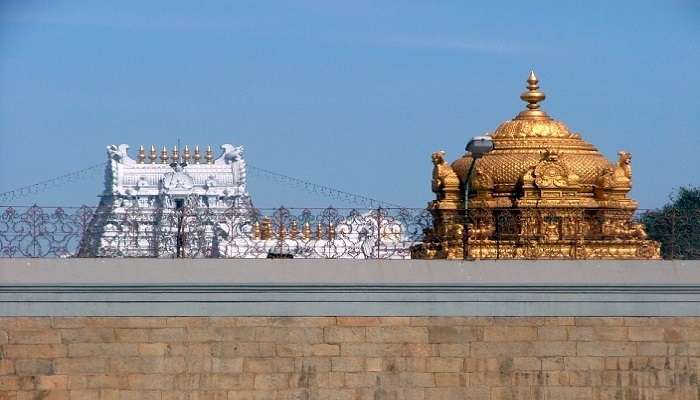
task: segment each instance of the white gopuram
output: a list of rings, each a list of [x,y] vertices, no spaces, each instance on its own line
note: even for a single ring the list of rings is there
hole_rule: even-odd
[[[198,145],[191,151],[188,145],[180,152],[176,145],[170,153],[164,146],[159,154],[154,145],[148,151],[140,146],[136,159],[129,157],[127,144],[107,146],[108,163],[105,175],[105,187],[99,205],[82,242],[79,256],[126,257],[173,257],[186,254],[191,257],[219,257],[221,241],[231,232],[225,227],[236,227],[242,237],[248,237],[255,211],[246,188],[246,165],[243,156],[243,147],[225,144],[220,147],[223,151],[216,159],[210,146],[201,153]]]
[[[322,216],[310,216],[314,223],[314,228],[300,216],[289,215],[280,224],[279,219],[263,216],[254,208],[246,188],[246,167],[242,146],[221,145],[222,153],[216,158],[210,146],[201,153],[199,147],[179,149],[176,145],[170,152],[164,146],[159,153],[154,145],[148,151],[141,145],[135,159],[128,155],[129,145],[121,144],[107,146],[108,163],[105,175],[105,187],[96,211],[87,225],[78,252],[78,257],[168,257],[265,258],[274,257],[297,258],[410,258],[409,243],[405,238],[406,225],[386,214],[352,212],[325,222]]]

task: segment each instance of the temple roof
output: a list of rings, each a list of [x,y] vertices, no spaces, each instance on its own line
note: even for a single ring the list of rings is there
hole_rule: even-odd
[[[578,133],[572,132],[565,123],[552,118],[539,105],[547,96],[539,89],[539,82],[534,72],[530,72],[527,81],[527,90],[520,95],[521,99],[527,103],[526,108],[513,118],[502,123],[490,135],[494,142],[494,150],[476,162],[476,168],[493,180],[494,192],[512,192],[525,173],[540,162],[545,152],[556,153],[560,161],[568,167],[571,172],[579,177],[579,182],[585,190],[591,191],[597,178],[605,169],[613,166],[593,145],[583,140]],[[453,163],[452,167],[463,183],[472,158],[466,154]]]

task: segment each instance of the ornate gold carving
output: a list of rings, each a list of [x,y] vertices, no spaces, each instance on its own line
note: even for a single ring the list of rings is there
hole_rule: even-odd
[[[437,198],[427,206],[433,217],[433,227],[424,231],[424,243],[413,248],[413,256],[424,258],[485,258],[518,259],[537,258],[560,259],[660,259],[659,243],[648,240],[643,225],[632,221],[637,202],[628,197],[632,182],[631,153],[620,150],[616,164],[611,163],[591,145],[569,130],[564,123],[553,119],[540,109],[539,103],[546,98],[532,72],[528,78],[528,88],[520,97],[527,102],[527,109],[500,125],[492,135],[495,149],[476,161],[468,200],[459,185],[465,182],[472,159],[468,154],[448,166],[441,151],[432,154],[433,170],[432,189]],[[468,201],[468,214],[461,208]]]
[[[446,162],[444,158],[445,152],[443,151],[440,151],[432,153],[432,161],[434,165],[432,176],[432,191],[436,193],[438,201],[445,200],[458,201],[459,184],[460,185],[459,179],[453,170]]]
[[[619,151],[618,154],[619,158],[618,159],[617,166],[615,169],[615,178],[617,185],[622,186],[631,187],[632,172],[631,169],[631,160],[632,158],[631,153],[624,151]]]

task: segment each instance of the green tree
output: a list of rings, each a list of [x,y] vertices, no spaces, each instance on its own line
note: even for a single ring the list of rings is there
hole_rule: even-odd
[[[681,187],[675,194],[671,196],[670,201],[660,209],[649,211],[641,215],[640,221],[645,225],[649,238],[660,242],[662,257],[666,259],[700,259],[700,187]]]

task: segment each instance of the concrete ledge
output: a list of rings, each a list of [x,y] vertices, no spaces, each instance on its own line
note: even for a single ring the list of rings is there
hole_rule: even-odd
[[[0,263],[0,316],[33,316],[106,315],[110,316],[257,315],[265,316],[378,315],[573,316],[700,316],[700,261],[508,261],[455,262],[451,261],[324,260],[91,259],[2,259]]]

